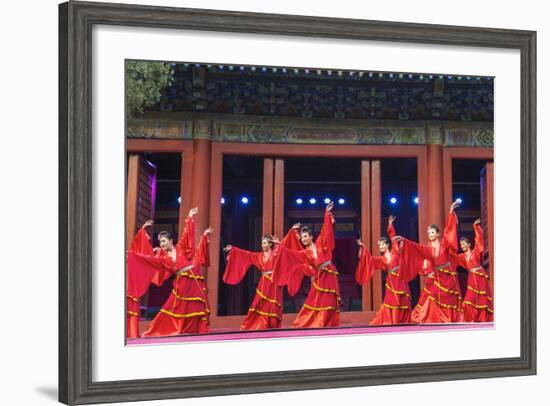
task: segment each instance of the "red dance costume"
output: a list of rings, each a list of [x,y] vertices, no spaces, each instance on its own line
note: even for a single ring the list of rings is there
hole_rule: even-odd
[[[147,291],[151,283],[161,286],[170,274],[163,267],[160,259],[155,256],[153,249],[150,243],[150,238],[144,228],[141,228],[134,238],[127,254],[126,283],[126,288],[127,338],[139,338],[140,299]]]
[[[280,247],[279,262],[277,266],[277,274],[283,284],[292,284],[297,287],[296,279],[301,280],[304,275],[311,276],[311,288],[303,305],[292,325],[297,328],[320,327],[331,327],[340,325],[339,315],[341,302],[338,278],[338,272],[332,261],[332,252],[335,246],[333,227],[333,215],[329,212],[325,212],[323,228],[315,241],[310,247],[297,251],[289,249],[285,246]],[[289,291],[295,290],[289,286]]]
[[[423,289],[424,297],[424,304],[420,300],[412,315],[416,317],[412,321],[420,323],[446,323],[463,321],[462,297],[456,271],[456,263],[452,258],[451,254],[455,252],[458,244],[456,235],[457,221],[455,213],[451,211],[448,216],[443,238],[440,242],[439,251],[430,244],[423,245],[404,239],[403,248],[400,255],[401,261],[401,277],[406,280],[410,280],[415,276],[414,272],[424,268],[424,259],[429,261],[433,271],[428,277]]]
[[[269,253],[259,252],[252,252],[238,248],[232,247],[227,258],[226,268],[223,277],[223,282],[233,285],[238,284],[242,279],[252,264],[261,271],[261,277],[256,289],[256,294],[245,318],[240,328],[242,330],[259,330],[277,328],[281,327],[283,310],[283,287],[276,284],[273,280],[273,274],[275,271],[275,262],[278,252],[278,247],[273,249]],[[296,237],[296,232],[292,229],[284,239],[280,241],[280,245],[290,248],[300,247]]]
[[[453,256],[457,263],[459,265],[468,271],[467,290],[463,301],[464,319],[465,322],[493,322],[493,300],[492,289],[488,273],[485,270],[481,265],[481,259],[484,248],[483,232],[480,224],[474,224],[475,242],[475,248],[468,253],[454,254]]]
[[[428,299],[428,293],[433,289],[434,281],[434,269],[431,262],[425,259],[421,271],[419,271],[419,274],[425,276],[424,283],[424,287],[421,292],[417,305],[413,309],[411,316],[411,323],[420,323],[419,319],[420,317],[420,312],[423,306]]]
[[[157,250],[157,256],[162,262],[163,266],[173,274],[176,274],[170,295],[143,335],[148,336],[168,336],[172,335],[208,332],[208,319],[210,311],[208,305],[206,284],[204,278],[200,273],[200,266],[209,266],[208,243],[208,236],[202,235],[198,247],[194,250],[195,227],[194,218],[188,217],[185,221],[185,228],[176,246],[176,257],[175,262],[165,250]]]
[[[356,269],[356,280],[359,284],[364,285],[369,281],[376,270],[383,270],[387,272],[384,299],[374,318],[370,321],[369,325],[385,325],[408,324],[411,320],[411,297],[408,282],[400,278],[399,274],[400,270],[399,250],[397,244],[392,244],[389,260],[385,255],[376,256],[372,256],[366,248],[362,246],[359,262]],[[396,235],[394,227],[390,223],[387,230],[390,239]]]

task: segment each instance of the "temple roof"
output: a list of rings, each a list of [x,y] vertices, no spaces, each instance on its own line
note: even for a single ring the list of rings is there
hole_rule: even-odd
[[[160,103],[145,111],[196,112],[285,117],[392,120],[443,120],[493,122],[493,104],[494,78],[464,75],[445,75],[432,73],[380,72],[261,66],[179,63],[172,65],[174,72],[174,83],[164,91]]]

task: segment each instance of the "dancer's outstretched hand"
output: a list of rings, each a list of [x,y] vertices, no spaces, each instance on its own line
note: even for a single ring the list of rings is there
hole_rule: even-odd
[[[299,230],[301,227],[301,223],[298,222],[298,223],[293,224],[292,229]]]
[[[391,225],[392,225],[395,220],[396,220],[396,216],[390,215],[388,219],[388,224]]]
[[[211,234],[212,234],[213,230],[213,228],[212,227],[208,227],[203,233],[203,235],[208,236]]]
[[[188,216],[192,218],[197,214],[198,214],[199,210],[198,207],[193,207],[195,208],[191,208],[189,212]]]
[[[330,201],[326,207],[326,211],[328,212],[332,211],[332,210],[334,206],[334,202],[332,201]]]
[[[450,211],[454,211],[456,208],[460,207],[460,202],[457,200],[456,200],[451,204],[450,209]]]
[[[391,238],[392,242],[399,243],[403,241],[405,239],[402,236],[398,235],[396,236],[395,236]]]
[[[151,219],[147,220],[143,225],[142,228],[145,228],[150,226],[154,224],[154,221]]]
[[[364,247],[364,243],[359,239],[356,240],[358,246],[363,247]]]
[[[228,252],[232,249],[232,246],[230,245],[226,245],[223,250],[227,253]]]
[[[480,220],[479,218],[475,220],[474,225],[478,225],[481,224],[481,218]]]

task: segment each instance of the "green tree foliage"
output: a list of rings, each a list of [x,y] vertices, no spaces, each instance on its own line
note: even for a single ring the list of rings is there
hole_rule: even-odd
[[[168,63],[133,61],[128,61],[126,67],[126,88],[127,111],[129,115],[135,115],[142,114],[145,108],[154,105],[160,101],[161,93],[164,89],[172,84],[173,80],[173,71]]]

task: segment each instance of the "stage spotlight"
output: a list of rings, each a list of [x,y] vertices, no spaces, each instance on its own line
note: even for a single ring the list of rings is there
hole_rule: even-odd
[[[418,204],[419,200],[417,196],[415,196],[413,200],[415,204]]]
[[[390,196],[389,202],[390,200],[390,204],[395,205],[396,205],[398,201],[397,197],[393,196],[391,198]]]
[[[341,198],[339,200],[338,198],[338,203],[341,205],[345,204],[345,199]]]
[[[244,195],[241,199],[241,203],[245,205],[249,203],[249,198],[245,196]]]
[[[301,205],[303,203],[303,199],[299,198],[296,199],[296,204]]]
[[[325,198],[324,201],[325,204],[329,204],[331,200],[329,198]]]
[[[458,197],[454,200],[457,202],[460,204],[461,204],[463,203],[463,199],[459,197]]]
[[[181,205],[181,197],[180,195],[177,199],[179,205],[180,203]]]
[[[310,204],[314,205],[316,203],[316,199],[314,198],[310,198],[309,201]]]
[[[225,198],[223,197],[221,197],[221,201],[220,201],[222,205],[225,204]]]

